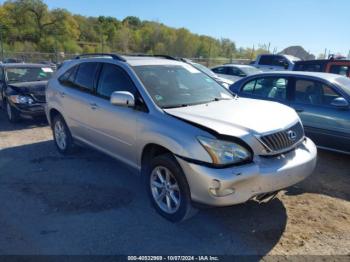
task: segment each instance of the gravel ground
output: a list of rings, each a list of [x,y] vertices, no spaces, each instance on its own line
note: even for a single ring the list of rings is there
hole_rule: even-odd
[[[90,149],[78,148],[71,157],[60,156],[55,150],[50,129],[42,122],[33,123],[26,121],[19,124],[9,124],[0,113],[0,254],[140,254],[215,254],[288,255],[295,254],[318,255],[350,255],[350,156],[320,151],[318,165],[313,175],[303,182],[282,192],[270,203],[260,205],[254,202],[225,208],[202,209],[194,218],[179,224],[173,224],[159,217],[151,207],[138,177],[131,174],[126,166],[109,157]]]

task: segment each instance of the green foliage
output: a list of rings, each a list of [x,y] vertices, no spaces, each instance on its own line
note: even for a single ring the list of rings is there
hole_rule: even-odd
[[[228,39],[217,39],[207,36],[194,34],[184,28],[177,29],[166,26],[161,23],[149,21],[141,21],[138,17],[130,16],[121,21],[113,17],[100,16],[96,17],[86,17],[79,15],[73,15],[69,11],[62,9],[49,10],[47,5],[41,0],[9,0],[0,5],[0,24],[5,42],[4,47],[12,51],[25,52],[64,52],[69,53],[92,52],[110,52],[160,54],[165,54],[182,57],[195,57],[210,58],[214,57],[237,58],[252,58],[260,52],[266,52],[266,49],[251,50],[241,48],[237,49],[235,43]]]

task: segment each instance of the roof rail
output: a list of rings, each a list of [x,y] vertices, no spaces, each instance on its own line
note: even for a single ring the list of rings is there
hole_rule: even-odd
[[[108,56],[115,60],[117,60],[125,62],[127,61],[121,56],[116,54],[106,53],[88,53],[86,54],[82,54],[75,57],[75,59],[80,59],[84,57],[88,57],[92,56],[90,57],[103,56]]]
[[[127,56],[132,56],[147,57],[156,57],[163,58],[171,60],[178,60],[177,58],[167,55],[161,55],[155,54],[157,55],[147,54],[140,53],[137,53],[133,54],[124,54]]]

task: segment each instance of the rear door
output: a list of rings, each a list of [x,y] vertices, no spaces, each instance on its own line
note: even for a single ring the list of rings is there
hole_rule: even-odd
[[[97,76],[100,64],[93,62],[84,62],[67,71],[59,80],[61,84],[61,88],[59,92],[65,119],[67,121],[73,136],[85,142],[93,143],[94,139],[93,129],[94,123],[90,113],[91,109],[94,105],[94,89],[96,84]]]
[[[346,151],[350,151],[350,114],[349,110],[339,109],[331,105],[332,102],[335,98],[342,97],[335,87],[328,83],[312,79],[302,78],[294,78],[293,98],[290,105],[297,111],[303,123],[306,133],[317,145],[329,148]]]

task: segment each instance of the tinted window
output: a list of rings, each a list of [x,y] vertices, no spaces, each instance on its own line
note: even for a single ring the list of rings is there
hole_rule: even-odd
[[[132,93],[133,95],[135,92],[135,88],[132,82],[127,74],[124,70],[114,65],[110,64],[104,64],[101,72],[98,86],[97,91],[98,94],[104,97],[105,97],[109,98],[114,91],[128,91]]]
[[[323,70],[323,66],[320,64],[296,64],[294,70],[295,71],[301,71],[318,72],[322,72]]]
[[[243,89],[242,87],[242,92],[245,93],[260,97],[273,99],[280,100],[285,100],[287,91],[288,81],[287,79],[283,78],[268,77],[266,78],[262,78],[251,81],[244,85]]]
[[[350,66],[340,65],[332,65],[330,69],[330,73],[338,74],[344,76],[348,76],[349,72],[349,70]]]
[[[264,55],[260,57],[259,64],[262,65],[273,65],[273,56],[269,55]]]
[[[74,80],[75,85],[83,89],[88,89],[86,90],[92,91],[94,87],[94,83],[96,76],[96,72],[98,67],[98,63],[84,63],[80,64],[75,77],[75,82]]]
[[[60,83],[64,85],[73,85],[74,83],[75,78],[75,74],[77,70],[78,66],[74,66],[76,67],[71,68],[64,73],[59,79]]]
[[[227,74],[227,67],[219,67],[212,69],[212,71],[218,74]]]
[[[5,80],[3,79],[4,77],[3,70],[4,69],[0,68],[0,81],[1,81]]]
[[[301,103],[305,104],[318,105],[324,105],[329,106],[335,98],[340,97],[332,88],[322,83],[316,81],[306,80],[297,80],[295,88],[295,101]]]
[[[230,75],[243,77],[247,75],[239,69],[235,67],[228,67],[228,74]]]

